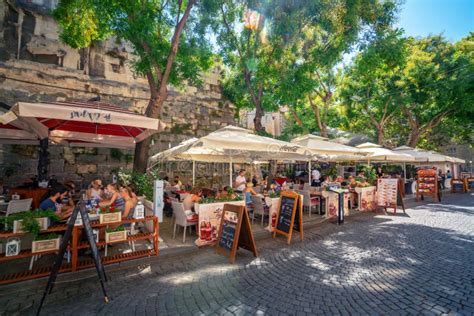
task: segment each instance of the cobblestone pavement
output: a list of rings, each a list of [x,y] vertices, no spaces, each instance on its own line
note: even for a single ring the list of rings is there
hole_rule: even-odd
[[[260,257],[254,258],[247,251],[239,250],[235,265],[228,264],[227,257],[215,254],[212,249],[203,249],[185,255],[141,261],[141,265],[126,268],[106,267],[111,281],[106,284],[111,300],[110,304],[103,304],[99,285],[92,272],[62,277],[45,304],[42,315],[68,314],[85,315],[91,314],[112,315],[204,315],[291,314],[355,315],[364,314],[384,315],[391,314],[474,314],[474,194],[469,194],[447,195],[442,204],[427,204],[408,209],[406,214],[390,215],[366,213],[348,217],[343,227],[326,222],[305,231],[305,242],[300,242],[296,237],[291,246],[287,246],[283,238],[257,240]],[[0,288],[0,309],[6,314],[34,314],[45,283],[36,281]]]

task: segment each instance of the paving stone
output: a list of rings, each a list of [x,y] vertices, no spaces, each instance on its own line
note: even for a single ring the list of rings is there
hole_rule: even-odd
[[[474,315],[474,293],[472,279],[474,272],[474,252],[472,246],[474,239],[474,198],[473,194],[449,195],[444,197],[442,204],[425,203],[406,210],[407,216],[377,213],[361,213],[347,217],[344,226],[323,223],[305,230],[305,239],[302,243],[296,237],[288,247],[282,237],[256,240],[260,257],[256,259],[241,249],[235,264],[229,264],[226,257],[215,254],[215,250],[209,247],[183,256],[150,258],[147,262],[153,272],[137,274],[134,265],[108,272],[111,281],[106,284],[112,302],[103,306],[94,278],[70,282],[57,287],[47,299],[43,309],[44,315],[59,315],[65,313],[64,307],[68,306],[69,314],[132,315],[318,315],[398,315],[402,314],[417,315]],[[0,314],[34,314],[44,285],[32,282],[25,285],[19,284],[11,286],[0,294]]]

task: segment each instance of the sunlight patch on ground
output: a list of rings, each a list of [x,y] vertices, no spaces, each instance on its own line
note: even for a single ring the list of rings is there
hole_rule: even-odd
[[[319,259],[314,257],[305,257],[305,258],[308,262],[310,267],[316,268],[319,270],[324,271],[328,271],[330,270],[330,266]]]
[[[170,283],[176,285],[190,284],[191,283],[198,282],[202,279],[205,279],[209,277],[214,277],[225,274],[229,272],[238,270],[240,268],[236,265],[230,265],[226,264],[224,265],[214,265],[197,269],[194,271],[185,272],[181,273],[174,273],[170,275],[161,278],[162,281]]]

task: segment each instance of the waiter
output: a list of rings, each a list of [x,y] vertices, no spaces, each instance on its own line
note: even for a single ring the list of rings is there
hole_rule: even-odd
[[[311,186],[316,187],[320,186],[320,179],[321,175],[319,171],[317,169],[313,169],[311,175],[312,180],[311,185]]]

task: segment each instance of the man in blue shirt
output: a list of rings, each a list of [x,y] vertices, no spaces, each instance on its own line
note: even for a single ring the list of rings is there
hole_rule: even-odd
[[[67,188],[62,185],[57,185],[50,189],[48,198],[44,200],[40,203],[40,209],[45,210],[51,209],[55,211],[56,215],[62,220],[68,219],[71,215],[74,207],[72,200],[69,200],[67,205],[62,204],[62,199],[64,199],[68,193]]]

